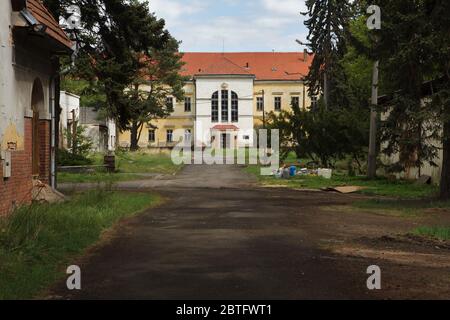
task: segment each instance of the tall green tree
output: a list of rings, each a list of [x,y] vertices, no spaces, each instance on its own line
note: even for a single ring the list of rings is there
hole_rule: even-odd
[[[442,126],[441,136],[443,157],[442,162],[442,168],[440,184],[440,197],[445,200],[450,199],[450,42],[448,39],[450,32],[450,2],[443,0],[425,0],[425,13],[429,17],[431,24],[431,31],[427,35],[427,42],[430,44],[429,51],[432,57],[427,77],[429,78],[436,79],[431,98],[432,115],[437,114],[441,120]]]
[[[307,38],[309,42],[308,47],[314,54],[314,58],[309,73],[306,78],[306,82],[308,86],[310,95],[318,95],[323,92],[323,98],[326,107],[336,107],[344,97],[340,94],[343,92],[338,89],[339,83],[343,81],[342,74],[342,68],[339,62],[345,53],[345,47],[346,39],[345,32],[349,20],[350,12],[349,0],[307,0],[306,4],[308,11],[303,14],[310,17],[304,22],[309,30]]]
[[[327,167],[332,167],[337,160],[349,158],[358,164],[359,170],[363,170],[361,163],[365,156],[364,150],[367,146],[369,105],[368,100],[370,89],[370,61],[365,57],[360,57],[354,47],[348,45],[350,33],[354,33],[353,37],[358,39],[358,43],[368,42],[365,24],[356,10],[350,7],[346,1],[307,1],[310,19],[305,22],[310,30],[308,40],[312,41],[310,47],[316,54],[306,81],[309,86],[309,95],[316,95],[323,91],[325,96],[328,87],[328,97],[319,101],[318,107],[311,110],[303,109],[293,106],[291,110],[269,115],[269,126],[280,129],[283,155],[294,150],[298,157],[309,157]]]
[[[180,101],[184,99],[184,92],[183,87],[187,78],[180,75],[183,64],[178,48],[178,42],[173,38],[160,50],[155,50],[151,52],[144,58],[144,66],[136,76],[133,82],[127,89],[125,95],[130,121],[126,129],[130,129],[130,150],[137,150],[142,130],[144,125],[153,126],[152,120],[167,117],[173,110],[172,106],[166,103],[166,97],[171,96]]]
[[[381,6],[383,11],[382,28],[379,32],[380,43],[379,47],[381,70],[387,80],[388,89],[393,98],[390,104],[383,110],[387,116],[381,124],[381,139],[383,147],[382,151],[389,156],[399,153],[399,159],[391,166],[390,171],[401,171],[411,167],[420,167],[428,160],[431,164],[436,155],[436,149],[431,147],[431,141],[437,138],[438,130],[433,129],[429,131],[424,128],[426,121],[431,115],[427,111],[431,110],[422,106],[422,86],[426,78],[427,66],[430,62],[427,51],[426,35],[429,22],[422,9],[423,1],[415,1],[398,0],[394,1],[382,1]]]
[[[164,50],[173,39],[166,29],[164,20],[156,18],[150,11],[147,1],[129,0],[45,0],[45,4],[49,7],[56,18],[63,15],[69,5],[77,5],[81,10],[81,29],[72,31],[71,36],[77,43],[79,48],[72,71],[71,76],[75,78],[81,78],[89,81],[93,91],[97,93],[103,93],[105,97],[104,102],[100,107],[105,109],[110,117],[115,119],[119,129],[123,130],[127,129],[131,118],[126,90],[135,80],[137,74],[145,65],[141,58],[142,54],[149,55],[156,50]]]
[[[394,1],[380,0],[379,4],[383,10],[383,24],[380,33],[380,48],[381,64],[383,71],[387,76],[390,92],[393,98],[386,110],[387,118],[382,123],[382,139],[385,143],[384,152],[389,155],[400,154],[399,159],[394,165],[394,169],[403,170],[409,167],[415,167],[419,168],[425,163],[437,165],[436,161],[440,147],[440,140],[442,143],[443,155],[441,185],[441,198],[450,199],[450,98],[450,44],[448,37],[450,30],[450,6],[448,1],[432,0],[398,0]],[[432,89],[431,96],[424,97],[424,82],[428,82]]]
[[[426,8],[426,1],[420,0],[407,1],[403,0],[390,1],[382,0],[378,3],[383,11],[382,27],[378,34],[379,43],[378,52],[382,73],[386,81],[386,88],[392,99],[382,110],[385,116],[381,124],[381,133],[382,151],[389,156],[399,155],[398,160],[389,167],[391,171],[402,171],[413,167],[420,168],[427,162],[432,165],[436,165],[435,160],[438,154],[436,143],[439,139],[441,128],[438,114],[435,109],[431,108],[428,100],[424,100],[423,89],[423,83],[427,80],[431,80],[434,76],[430,71],[434,65],[432,54],[434,45],[430,38],[433,28],[431,18]]]

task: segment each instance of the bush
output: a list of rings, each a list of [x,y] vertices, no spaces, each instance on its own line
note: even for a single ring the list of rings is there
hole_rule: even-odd
[[[86,157],[92,149],[93,145],[93,141],[86,133],[86,128],[83,126],[76,126],[76,132],[74,133],[70,130],[66,129],[64,133],[66,137],[67,141],[69,141],[71,145],[69,149],[70,152],[77,155],[82,155]]]
[[[59,149],[57,156],[57,164],[60,166],[73,166],[92,165],[93,161],[83,155],[79,154],[73,154],[67,150],[65,149]]]
[[[75,134],[69,130],[65,130],[64,134],[68,142],[70,142],[71,146],[69,149],[60,149],[58,153],[57,162],[58,166],[74,166],[89,165],[93,164],[93,160],[88,159],[89,152],[91,151],[93,144],[92,139],[85,134],[85,127],[81,126],[77,126]]]

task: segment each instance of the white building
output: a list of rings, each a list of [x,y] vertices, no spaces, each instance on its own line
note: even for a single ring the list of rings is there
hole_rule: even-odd
[[[196,80],[196,91],[197,105],[204,103],[211,103],[212,108],[198,108],[196,116],[195,140],[198,145],[207,145],[211,143],[219,144],[224,147],[236,146],[241,147],[253,145],[254,114],[253,111],[253,86],[254,76],[249,74],[234,74],[225,76],[221,75],[213,76],[198,76]]]
[[[191,52],[183,53],[184,65],[180,73],[188,78],[184,87],[185,96],[183,100],[178,100],[169,95],[166,103],[173,105],[173,111],[166,119],[157,119],[143,127],[138,144],[140,148],[161,149],[171,149],[184,138],[190,136],[193,143],[198,146],[242,147],[255,144],[253,130],[261,128],[270,112],[290,111],[294,105],[306,110],[317,102],[317,97],[309,97],[304,80],[313,59],[313,54],[305,52],[249,52],[211,53]],[[120,132],[118,141],[122,147],[130,147],[130,131]],[[150,90],[150,86],[143,86],[142,90]]]
[[[65,148],[71,148],[71,142],[67,140],[66,131],[72,132],[77,126],[83,126],[85,130],[85,135],[91,139],[93,143],[93,151],[99,152],[114,151],[116,144],[116,126],[114,121],[110,119],[102,119],[97,111],[92,108],[84,107],[80,107],[80,97],[72,93],[61,91],[60,94],[60,104],[61,108],[60,121],[60,147]]]
[[[93,143],[93,151],[100,152],[111,151],[115,151],[116,142],[115,144],[116,136],[116,126],[114,121],[110,119],[100,116],[99,112],[93,108],[89,107],[80,107],[80,116],[79,120],[79,124],[85,128],[85,135],[91,139]]]
[[[0,215],[10,212],[17,206],[31,202],[33,185],[37,180],[55,187],[56,116],[56,104],[55,83],[59,73],[58,57],[64,54],[68,55],[72,53],[72,43],[40,0],[1,0],[0,5]]]
[[[74,94],[64,91],[60,91],[60,105],[61,109],[60,118],[59,131],[60,137],[59,139],[60,147],[70,148],[70,141],[67,141],[66,131],[72,132],[73,128],[77,126],[79,122],[80,112],[80,97]]]

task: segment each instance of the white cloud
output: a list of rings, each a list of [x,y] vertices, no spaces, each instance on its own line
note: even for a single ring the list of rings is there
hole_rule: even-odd
[[[292,19],[287,18],[283,17],[259,17],[252,21],[254,27],[259,28],[280,28],[292,23]]]
[[[201,24],[192,25],[179,33],[176,36],[183,41],[182,46],[182,50],[187,51],[221,51],[224,44],[225,46],[225,51],[259,51],[263,50],[268,51],[272,50],[281,51],[292,51],[299,50],[298,45],[294,42],[296,37],[300,37],[300,33],[294,35],[291,33],[284,34],[282,29],[277,28],[274,24],[270,24],[264,19],[255,21],[251,25],[245,20],[238,18],[224,16],[217,18],[206,26]]]
[[[182,23],[182,19],[191,15],[199,12],[203,10],[207,7],[207,3],[205,1],[195,0],[190,0],[188,5],[186,5],[186,1],[172,0],[151,0],[149,4],[150,11],[155,12],[157,17],[165,19],[168,27],[174,26]]]
[[[150,0],[150,9],[155,12],[157,16],[166,20],[168,29],[177,39],[182,41],[181,50],[186,51],[221,51],[225,41],[225,51],[269,51],[273,49],[277,51],[293,51],[302,49],[294,42],[296,38],[304,39],[306,32],[302,22],[305,18],[298,13],[306,11],[304,0],[248,0],[244,1],[238,0]]]
[[[300,12],[306,12],[305,0],[262,0],[264,7],[271,13],[277,13],[282,15],[291,16],[300,16]]]

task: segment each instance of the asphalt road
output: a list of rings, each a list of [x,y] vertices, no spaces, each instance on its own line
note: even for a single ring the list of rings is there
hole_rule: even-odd
[[[319,192],[300,192],[256,187],[253,178],[246,175],[237,166],[188,166],[178,175],[164,182],[139,181],[119,184],[119,188],[134,190],[156,190],[167,199],[162,206],[150,210],[121,224],[107,242],[97,248],[86,258],[79,262],[82,273],[82,290],[74,292],[66,289],[65,282],[57,284],[52,293],[52,298],[73,299],[324,299],[369,299],[375,296],[366,289],[366,269],[373,262],[366,259],[344,259],[322,249],[318,244],[323,240],[317,227],[312,228],[312,219],[320,206],[327,206],[350,203],[352,197]]]

